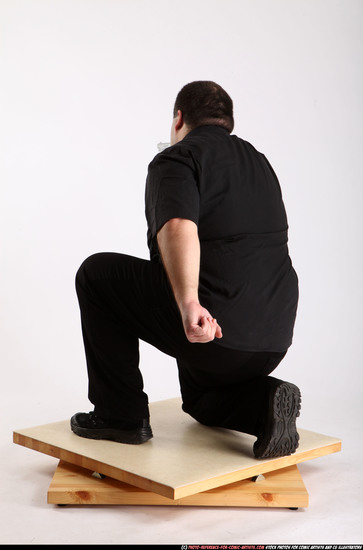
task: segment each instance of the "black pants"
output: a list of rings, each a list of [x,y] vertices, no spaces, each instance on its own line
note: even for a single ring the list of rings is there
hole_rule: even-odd
[[[148,398],[143,389],[143,381],[139,366],[139,339],[146,341],[177,360],[183,405],[183,410],[203,424],[228,428],[256,435],[266,407],[268,392],[268,376],[278,365],[286,353],[268,352],[250,352],[231,350],[213,342],[203,344],[189,343],[185,336],[180,315],[163,267],[157,263],[125,255],[112,253],[100,253],[90,257],[81,265],[76,278],[76,286],[81,312],[81,317],[89,380],[89,399],[94,404],[96,413],[101,417],[134,421],[149,417]]]

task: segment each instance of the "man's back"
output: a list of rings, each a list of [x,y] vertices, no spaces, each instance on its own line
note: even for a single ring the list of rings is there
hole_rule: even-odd
[[[206,240],[226,238],[241,234],[263,233],[287,230],[287,221],[278,181],[266,158],[247,142],[217,126],[202,126],[190,132],[178,146],[188,148],[195,161],[198,172],[198,186],[200,194],[199,236],[201,240]]]
[[[297,277],[291,265],[287,247],[287,220],[278,180],[267,159],[250,144],[218,126],[200,126],[189,132],[183,140],[157,156],[150,165],[146,191],[146,211],[149,227],[148,240],[152,259],[158,259],[156,234],[165,222],[174,217],[190,219],[198,225],[201,253],[199,296],[202,304],[216,316],[223,329],[223,338],[216,343],[226,347],[250,351],[285,351],[291,344],[298,297]]]

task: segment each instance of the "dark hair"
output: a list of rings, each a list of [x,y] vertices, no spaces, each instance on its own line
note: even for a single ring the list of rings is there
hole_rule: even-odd
[[[208,125],[218,125],[224,127],[228,132],[232,132],[234,126],[233,111],[233,103],[231,98],[223,88],[214,82],[210,81],[194,81],[184,86],[180,91],[177,96],[174,107],[173,116],[176,117],[179,109],[182,112],[185,123],[192,129],[199,126]]]

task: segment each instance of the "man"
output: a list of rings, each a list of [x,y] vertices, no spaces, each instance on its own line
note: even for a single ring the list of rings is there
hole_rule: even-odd
[[[185,85],[176,98],[171,133],[171,146],[156,156],[149,166],[145,194],[150,261],[115,253],[102,253],[89,257],[79,269],[76,279],[89,378],[89,398],[95,407],[93,412],[75,414],[71,420],[71,429],[79,436],[137,444],[152,438],[147,397],[139,368],[139,338],[177,359],[184,411],[205,425],[223,427],[255,435],[254,453],[256,458],[284,456],[295,452],[298,445],[296,422],[300,407],[300,390],[293,384],[268,376],[279,365],[291,343],[298,299],[298,282],[287,249],[287,220],[278,180],[266,157],[247,142],[231,134],[234,125],[232,99],[219,85],[208,81],[198,81]]]

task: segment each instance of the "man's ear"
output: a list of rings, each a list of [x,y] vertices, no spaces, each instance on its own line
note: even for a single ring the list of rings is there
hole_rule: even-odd
[[[175,126],[175,130],[177,131],[181,129],[184,123],[183,115],[181,111],[179,110],[178,109],[177,114]]]

